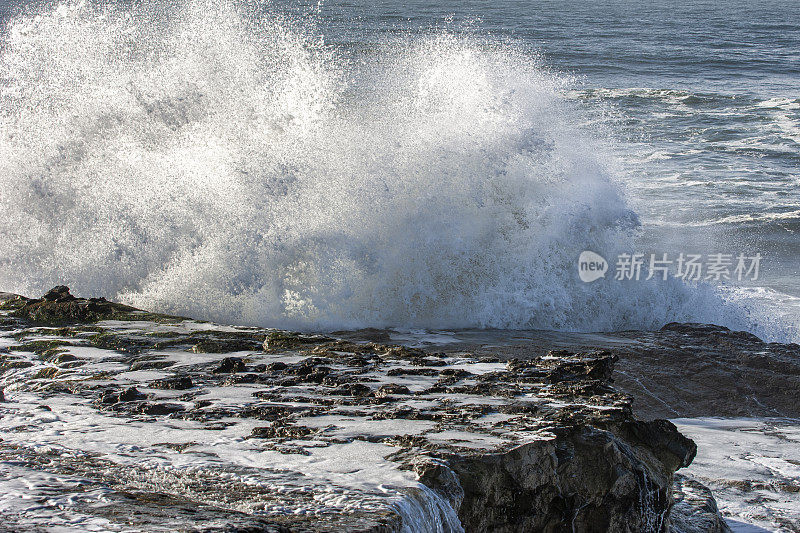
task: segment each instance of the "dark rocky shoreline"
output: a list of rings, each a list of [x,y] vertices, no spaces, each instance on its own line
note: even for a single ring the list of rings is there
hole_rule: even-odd
[[[708,416],[731,417],[777,417],[800,418],[800,344],[766,342],[747,332],[732,331],[725,327],[703,324],[670,323],[658,331],[630,331],[596,334],[556,334],[552,332],[497,332],[497,336],[517,338],[509,342],[478,342],[456,335],[452,342],[434,347],[445,352],[469,352],[480,358],[492,356],[502,360],[538,358],[552,351],[600,349],[611,351],[620,358],[613,375],[614,387],[633,398],[637,416],[648,418],[699,417]]]
[[[501,347],[461,342],[436,350],[386,344],[385,332],[361,331],[321,336],[251,328],[231,328],[146,312],[102,299],[75,299],[66,288],[56,288],[39,300],[0,293],[0,370],[6,398],[0,405],[0,461],[28,473],[40,472],[82,480],[82,491],[104,490],[107,504],[76,504],[75,512],[140,531],[460,531],[709,531],[728,531],[708,491],[673,473],[692,462],[696,446],[663,417],[696,413],[769,413],[796,416],[798,404],[784,388],[796,383],[798,345],[765,344],[753,336],[710,326],[669,324],[662,332],[613,334],[591,346],[558,346],[545,340]],[[142,444],[119,460],[100,443],[92,450],[75,449],[87,430],[66,422],[94,417],[91,427],[141,428]],[[326,450],[355,451],[354,466],[308,472],[291,464],[327,465],[317,459]],[[36,531],[42,523],[5,510],[6,528]],[[771,389],[734,403],[731,398],[770,376]],[[163,427],[163,435],[186,435],[189,440],[147,443],[147,433]],[[245,467],[236,455],[275,458],[274,465]],[[155,455],[164,464],[157,476],[143,464]],[[209,458],[202,468],[189,471],[173,465]],[[210,448],[204,440],[230,434],[231,440]],[[60,424],[58,436],[41,430],[40,422]],[[121,439],[114,450],[131,444]]]

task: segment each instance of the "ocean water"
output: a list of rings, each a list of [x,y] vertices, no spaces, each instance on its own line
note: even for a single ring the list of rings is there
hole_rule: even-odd
[[[375,327],[543,329],[589,331],[656,328],[672,320],[712,322],[751,331],[771,340],[797,340],[800,310],[800,4],[789,0],[668,2],[600,1],[578,2],[246,2],[185,0],[168,2],[0,2],[0,290],[35,294],[62,282],[81,295],[105,295],[148,308],[234,323],[314,329]],[[653,279],[580,281],[576,261],[583,250],[598,252],[612,264],[620,253],[763,255],[759,279],[716,284]]]

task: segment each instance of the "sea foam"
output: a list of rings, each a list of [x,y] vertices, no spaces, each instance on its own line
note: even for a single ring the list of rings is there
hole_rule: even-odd
[[[0,288],[33,295],[65,282],[79,295],[105,295],[151,309],[228,322],[309,329],[376,327],[470,328],[533,328],[584,331],[656,328],[672,320],[715,322],[780,340],[793,335],[761,311],[709,287],[689,287],[676,280],[623,283],[606,278],[587,285],[578,279],[576,262],[581,251],[592,250],[609,258],[631,250],[638,221],[615,182],[614,163],[599,142],[581,128],[581,109],[565,95],[569,83],[514,46],[445,29],[387,39],[359,54],[326,45],[316,24],[270,13],[262,7],[202,0],[138,7],[98,7],[88,2],[63,2],[12,18],[4,29],[0,46]]]

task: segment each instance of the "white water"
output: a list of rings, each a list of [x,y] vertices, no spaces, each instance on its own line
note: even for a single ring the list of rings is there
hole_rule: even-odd
[[[349,57],[323,44],[313,24],[253,14],[228,3],[196,0],[168,9],[154,2],[134,12],[131,7],[100,10],[82,2],[63,2],[35,16],[17,16],[7,25],[0,48],[0,288],[33,295],[62,282],[79,294],[115,297],[143,307],[228,322],[319,329],[369,326],[538,328],[587,331],[654,328],[672,320],[712,322],[752,331],[769,339],[791,339],[795,334],[754,304],[718,295],[709,287],[694,290],[679,283],[579,282],[575,264],[580,251],[591,249],[610,257],[630,249],[637,221],[614,182],[613,164],[601,144],[582,133],[580,111],[562,95],[566,81],[544,70],[536,60],[510,46],[441,31],[427,36],[401,37],[363,56]]]
[[[396,508],[402,519],[402,533],[464,533],[464,528],[455,510],[449,502],[435,491],[420,483],[419,486],[407,491],[405,497],[396,504]]]
[[[720,510],[736,533],[756,533],[770,531],[785,533],[796,531],[800,522],[800,501],[796,491],[800,481],[800,427],[797,420],[760,418],[686,418],[673,420],[680,431],[694,440],[698,446],[698,454],[692,464],[683,472],[711,488]]]

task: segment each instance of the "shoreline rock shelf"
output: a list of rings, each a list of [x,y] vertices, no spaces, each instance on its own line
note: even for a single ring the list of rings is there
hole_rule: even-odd
[[[457,531],[480,532],[555,531],[664,531],[687,526],[700,511],[683,492],[674,507],[673,489],[690,485],[673,473],[691,462],[697,448],[667,420],[636,420],[628,397],[610,386],[617,355],[608,350],[552,351],[538,357],[505,361],[463,353],[437,353],[403,346],[253,328],[230,327],[144,312],[100,299],[75,299],[65,287],[57,287],[39,300],[0,293],[0,384],[7,400],[0,404],[0,488],[4,494],[6,527],[33,530],[46,524],[89,529],[159,531]],[[716,510],[702,514],[703,531],[727,531]],[[26,509],[26,497],[50,502]],[[709,493],[697,505],[710,510]],[[13,479],[27,479],[23,489]]]

